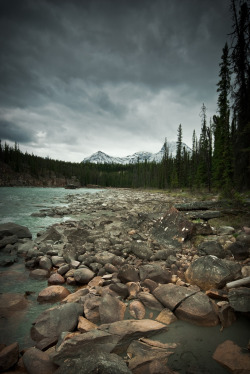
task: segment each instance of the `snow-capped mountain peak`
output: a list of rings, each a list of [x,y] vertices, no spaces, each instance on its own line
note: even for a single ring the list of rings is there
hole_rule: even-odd
[[[165,150],[165,146],[163,145],[160,151],[156,153],[153,153],[145,151],[137,152],[131,155],[124,157],[116,157],[110,156],[103,152],[99,151],[84,159],[82,162],[86,163],[87,162],[99,164],[112,164],[110,163],[117,164],[134,164],[134,163],[147,161],[152,162],[154,161],[158,163],[162,160]],[[174,158],[177,149],[176,142],[169,142],[167,144],[169,156],[172,155]],[[187,152],[191,152],[191,150],[184,142],[182,147],[185,147]]]

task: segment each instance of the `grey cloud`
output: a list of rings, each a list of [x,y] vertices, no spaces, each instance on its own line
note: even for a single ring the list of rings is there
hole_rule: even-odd
[[[0,119],[0,139],[5,140],[7,140],[19,143],[28,143],[33,141],[34,137],[32,131],[27,131],[25,130],[20,126],[14,123]]]

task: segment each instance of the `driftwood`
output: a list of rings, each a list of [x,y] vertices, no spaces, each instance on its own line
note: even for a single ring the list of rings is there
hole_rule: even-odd
[[[245,278],[244,278],[234,281],[227,283],[226,286],[228,289],[238,287],[245,285],[250,284],[250,276]]]

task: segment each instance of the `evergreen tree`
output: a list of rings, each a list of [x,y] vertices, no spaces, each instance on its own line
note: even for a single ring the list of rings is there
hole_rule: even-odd
[[[230,88],[230,70],[229,51],[227,43],[226,43],[223,49],[220,66],[220,71],[219,75],[220,79],[217,85],[218,86],[217,91],[219,94],[217,103],[219,115],[213,118],[214,145],[213,164],[213,180],[216,187],[229,191],[232,186],[232,152],[230,128],[230,108],[229,104]]]
[[[182,152],[183,148],[182,143],[182,128],[181,123],[178,128],[177,137],[177,141],[176,146],[177,144],[176,159],[176,170],[177,176],[178,186],[181,187],[183,182],[183,175]]]
[[[233,22],[232,43],[232,51],[231,56],[232,68],[235,78],[233,89],[233,94],[236,126],[235,139],[235,178],[238,188],[250,188],[250,104],[249,106],[250,100],[250,9],[249,2],[241,0],[231,0],[231,10]]]

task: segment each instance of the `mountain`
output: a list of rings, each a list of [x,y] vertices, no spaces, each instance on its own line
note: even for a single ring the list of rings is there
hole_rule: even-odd
[[[137,162],[143,162],[146,160],[150,162],[154,161],[158,163],[162,160],[164,153],[164,144],[160,151],[156,153],[147,152],[145,151],[137,152],[131,155],[124,157],[116,157],[110,156],[103,152],[99,151],[84,159],[82,162],[88,162],[98,164],[112,164],[110,163],[117,164],[133,164]],[[175,157],[177,149],[176,142],[168,142],[167,145],[169,150],[169,154]],[[191,152],[191,149],[184,142],[182,147],[185,147],[188,152]]]

